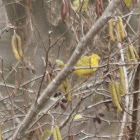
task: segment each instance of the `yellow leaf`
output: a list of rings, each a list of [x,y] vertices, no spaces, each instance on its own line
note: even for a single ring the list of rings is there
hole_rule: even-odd
[[[86,119],[81,115],[78,114],[74,116],[73,120],[82,119]]]
[[[46,129],[43,133],[42,138],[41,136],[41,140],[45,140],[45,136],[53,133],[51,132],[53,131]]]
[[[133,0],[125,0],[126,7],[127,5],[129,7],[131,5],[132,1]]]
[[[62,82],[62,84],[60,86],[63,93],[66,94],[68,91],[69,93],[70,88],[69,87],[69,82],[67,78]],[[60,60],[57,59],[56,62],[57,67],[63,69],[65,66],[64,62]],[[71,102],[71,93],[70,93],[66,95],[65,96],[66,100],[69,102]]]
[[[55,129],[57,137],[57,140],[62,140],[61,132],[60,131],[58,126],[56,124]],[[56,140],[55,138],[54,140]]]
[[[118,17],[118,22],[120,29],[120,34],[122,39],[125,38],[125,31],[122,18],[119,16]]]
[[[123,94],[127,94],[126,83],[125,82],[125,78],[123,68],[122,66],[119,67],[120,73],[120,77],[121,85],[123,92]]]
[[[73,0],[73,9],[77,11],[81,11],[80,10],[83,12],[87,7],[88,5],[88,1],[90,0]]]
[[[112,19],[109,21],[109,31],[110,39],[111,41],[115,41],[114,30],[113,32],[114,27],[113,23],[114,23]]]
[[[57,67],[62,69],[63,67],[64,69],[65,65],[63,61],[57,59],[56,62]]]
[[[56,129],[54,127],[53,129],[53,140],[58,140],[57,137]]]
[[[115,107],[117,107],[117,108],[119,111],[122,111],[122,109],[119,102],[120,102],[120,99],[119,99],[120,97],[118,98],[118,96],[116,92],[116,89],[115,89],[115,83],[114,82],[112,82],[109,84],[110,93],[112,97],[112,101]],[[120,96],[120,95],[119,96]]]
[[[11,43],[12,45],[13,52],[15,56],[16,59],[19,60],[23,57],[23,54],[21,44],[21,40],[20,36],[15,33],[14,34],[12,37]]]
[[[69,92],[70,88],[69,87],[69,82],[67,78],[62,82],[62,84],[60,86],[62,91],[64,94]],[[66,95],[65,96],[67,101],[70,102],[71,102],[71,93],[70,93]]]
[[[44,131],[45,136],[46,135],[48,135],[52,133],[52,131],[47,129]]]

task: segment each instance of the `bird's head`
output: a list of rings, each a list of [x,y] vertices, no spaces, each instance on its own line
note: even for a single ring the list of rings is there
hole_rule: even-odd
[[[94,54],[90,57],[92,57],[92,59],[99,61],[100,59],[100,57],[96,54]]]

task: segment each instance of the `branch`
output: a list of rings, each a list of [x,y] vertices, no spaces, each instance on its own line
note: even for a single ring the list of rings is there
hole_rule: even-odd
[[[38,99],[36,103],[35,101],[28,112],[27,116],[26,116],[22,122],[17,128],[14,134],[13,135],[12,139],[14,140],[18,140],[22,138],[25,133],[26,129],[27,131],[30,125],[34,120],[42,108],[45,106],[46,102],[48,102],[50,98],[55,91],[65,79],[72,71],[73,68],[77,62],[80,58],[87,46],[89,41],[91,38],[93,39],[97,33],[101,30],[111,17],[113,15],[114,11],[117,7],[120,4],[121,0],[112,0],[110,4],[107,8],[105,12],[104,13],[95,24],[96,25],[93,25],[89,31],[85,36],[78,44],[75,51],[74,52],[68,63],[67,63],[65,67],[57,76],[48,86],[41,95],[39,99]]]
[[[140,92],[136,94],[133,94],[133,111],[132,122],[137,122],[138,120],[138,109],[139,101],[138,97],[139,99],[139,94]],[[140,65],[138,65],[137,70],[135,75],[134,84],[134,91],[136,91],[140,89]],[[132,127],[131,134],[132,132],[131,139],[132,140],[134,140],[136,137],[137,123],[132,123]],[[139,40],[139,50],[138,51],[139,53],[138,53],[140,57],[140,16],[139,17],[139,22],[138,20],[139,24],[138,22],[139,29],[138,33],[139,32],[138,36]]]
[[[126,125],[128,117],[128,113],[126,112],[129,112],[129,106],[130,100],[129,102],[130,98],[129,100],[129,95],[127,95],[129,92],[128,80],[127,75],[127,71],[125,66],[123,66],[124,75],[126,87],[127,93],[124,94],[126,94],[125,101],[125,110],[126,110],[123,114],[122,122],[126,122],[124,123],[122,123],[120,132],[119,136],[120,136],[118,140],[122,140],[124,135]],[[122,62],[126,61],[124,59],[124,54],[121,43],[118,43],[118,46],[120,50],[121,60]]]

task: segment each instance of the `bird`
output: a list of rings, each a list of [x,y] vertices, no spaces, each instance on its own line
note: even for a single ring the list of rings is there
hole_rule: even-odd
[[[78,60],[77,64],[76,62],[74,73],[80,77],[89,77],[93,75],[97,69],[98,68],[91,68],[94,67],[98,67],[100,58],[97,54],[93,54],[89,56],[84,56]]]

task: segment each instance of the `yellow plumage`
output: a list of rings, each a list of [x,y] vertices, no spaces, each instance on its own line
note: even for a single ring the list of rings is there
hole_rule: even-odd
[[[73,72],[76,74],[80,77],[88,77],[92,75],[97,69],[98,68],[90,68],[93,67],[97,67],[98,66],[100,57],[96,54],[94,54],[90,56],[85,56],[78,60],[78,61],[75,67],[77,69],[79,68],[79,70],[76,70]]]

